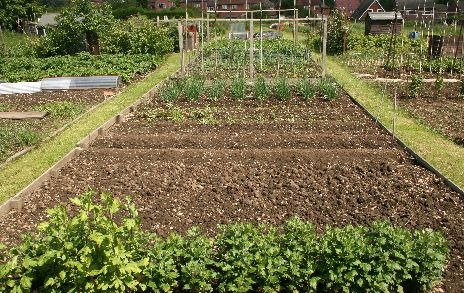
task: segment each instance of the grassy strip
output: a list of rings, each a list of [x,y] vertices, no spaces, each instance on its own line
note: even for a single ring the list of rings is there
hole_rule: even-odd
[[[450,140],[434,131],[423,124],[417,119],[408,114],[404,109],[400,108],[396,114],[396,119],[395,134],[411,148],[456,184],[462,188],[464,187],[464,149]],[[329,74],[334,77],[345,90],[368,110],[375,115],[379,117],[379,119],[389,130],[393,130],[394,105],[391,98],[382,98],[382,92],[374,85],[368,82],[355,77],[351,74],[347,68],[341,65],[333,57],[328,59],[327,65]]]
[[[45,143],[17,160],[6,165],[0,172],[0,203],[5,201],[17,193],[46,171],[49,168],[75,147],[76,143],[95,129],[127,107],[137,100],[155,85],[173,73],[178,69],[178,54],[173,54],[153,73],[143,80],[142,82],[130,85],[126,90],[117,96],[93,110],[53,139]]]

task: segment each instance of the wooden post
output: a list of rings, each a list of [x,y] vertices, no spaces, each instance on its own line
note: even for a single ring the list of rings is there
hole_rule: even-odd
[[[298,10],[296,10],[295,13],[296,17],[295,26],[295,43],[297,42],[298,38]]]
[[[206,39],[208,43],[210,40],[210,15],[211,14],[207,13],[207,20],[206,35]]]
[[[253,52],[254,46],[254,38],[253,34],[254,30],[253,23],[253,12],[251,12],[250,25],[250,62],[249,73],[249,77],[252,79],[254,75],[254,50]]]
[[[185,72],[185,63],[184,54],[183,37],[183,33],[182,35],[183,30],[182,25],[180,21],[178,21],[178,26],[179,44],[180,57],[181,71],[182,76]]]
[[[325,77],[326,73],[326,55],[327,37],[327,17],[324,17],[323,20],[323,39],[322,58],[322,77]]]
[[[158,15],[156,18],[156,23],[158,27],[160,24],[160,18]]]

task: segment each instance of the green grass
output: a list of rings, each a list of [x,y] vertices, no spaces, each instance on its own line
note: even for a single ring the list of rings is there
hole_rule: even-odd
[[[464,187],[464,148],[456,144],[449,139],[435,132],[407,113],[406,110],[400,108],[396,115],[396,121],[395,134],[411,148],[456,184],[462,188]],[[373,114],[379,117],[380,121],[390,130],[393,130],[394,105],[391,99],[382,99],[382,95],[381,90],[373,84],[362,80],[352,75],[347,68],[339,64],[334,57],[329,57],[327,63],[328,71],[348,93]]]
[[[88,114],[86,114],[56,137],[39,146],[19,159],[9,163],[0,171],[0,203],[5,201],[14,195],[33,181],[75,147],[76,143],[101,125],[137,100],[155,85],[173,73],[178,69],[178,54],[172,54],[167,59],[157,70],[142,81],[142,82],[130,85],[126,90],[114,98],[103,103]]]
[[[0,161],[11,155],[15,149],[33,145],[40,141],[40,134],[36,131],[28,127],[20,127],[4,126],[0,126]]]

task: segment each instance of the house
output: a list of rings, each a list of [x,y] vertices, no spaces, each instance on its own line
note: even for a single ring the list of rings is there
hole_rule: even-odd
[[[344,12],[345,15],[348,16],[352,15],[358,8],[360,5],[362,1],[363,0],[336,0],[335,3],[335,8]]]
[[[383,34],[391,34],[392,32],[396,34],[400,34],[402,26],[403,20],[401,13],[397,12],[368,12],[365,18],[365,36],[370,34],[374,35]]]
[[[420,0],[397,0],[398,11],[401,12],[405,20],[424,20],[441,19],[447,16],[449,7],[444,4],[437,4],[432,0],[428,1]]]
[[[171,0],[148,0],[147,3],[147,8],[152,9],[158,12],[164,10],[164,9],[168,9],[175,6],[175,3]]]
[[[25,32],[29,34],[34,35],[45,36],[46,34],[46,29],[49,27],[53,27],[57,25],[56,17],[60,14],[58,13],[45,13],[40,18],[39,17],[37,22],[27,22],[25,25]]]
[[[245,16],[245,11],[251,10],[253,9],[257,10],[261,2],[263,9],[274,9],[274,3],[269,0],[217,0],[213,1],[209,0],[187,0],[187,6],[193,8],[202,9],[205,11],[216,11],[218,17],[223,18],[240,18]],[[180,6],[185,7],[185,2],[180,1]],[[270,13],[271,15],[276,13]]]
[[[365,20],[366,17],[369,12],[385,12],[385,10],[382,6],[378,0],[363,0],[357,8],[351,15],[351,19],[352,19],[356,21],[361,20]]]

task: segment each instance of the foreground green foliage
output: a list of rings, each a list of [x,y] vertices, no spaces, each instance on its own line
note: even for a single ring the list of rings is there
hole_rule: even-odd
[[[430,289],[440,280],[448,250],[446,242],[441,234],[430,230],[411,231],[393,226],[386,222],[376,222],[368,226],[329,228],[321,236],[316,233],[313,225],[295,218],[288,221],[280,228],[259,226],[248,224],[235,224],[220,227],[218,235],[214,237],[206,237],[197,228],[192,229],[184,236],[173,234],[164,239],[141,230],[136,207],[128,198],[121,201],[103,193],[96,204],[93,193],[89,192],[71,201],[80,209],[72,217],[62,206],[49,211],[49,221],[40,224],[37,235],[26,237],[20,246],[12,248],[6,255],[6,263],[0,265],[0,291],[12,291],[16,292],[36,290],[42,292],[72,291],[76,292],[127,291],[171,291],[182,290],[205,291],[314,291],[318,290],[339,291],[365,291],[388,292],[405,290]]]
[[[157,67],[161,58],[154,55],[145,54],[129,55],[113,54],[115,55],[91,55],[87,53],[81,53],[73,56],[60,56],[45,58],[26,57],[12,58],[8,59],[8,62],[0,63],[0,79],[11,82],[24,81],[36,81],[46,77],[65,76],[115,75],[120,75],[124,81],[128,81],[133,78],[135,74],[143,74]]]

